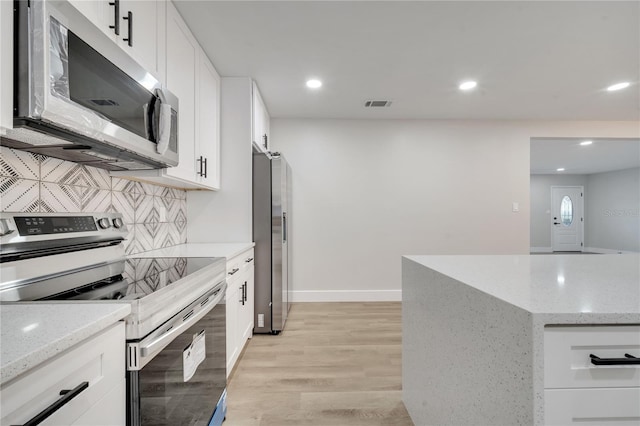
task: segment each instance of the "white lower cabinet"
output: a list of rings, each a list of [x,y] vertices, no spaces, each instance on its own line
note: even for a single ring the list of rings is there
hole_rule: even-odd
[[[3,385],[0,390],[1,410],[1,425],[25,424],[47,410],[52,413],[39,424],[46,425],[125,425],[126,404],[125,399],[125,327],[123,322],[119,322]]]
[[[227,376],[231,373],[248,339],[252,337],[254,305],[253,297],[254,289],[254,266],[253,248],[227,260],[227,281],[226,306]]]
[[[545,404],[545,425],[572,425],[576,424],[583,425],[587,424],[600,426],[611,425],[619,426],[626,425],[640,425],[640,388],[603,388],[593,389],[553,389],[545,390],[544,400]]]
[[[592,424],[603,425],[640,425],[640,365],[627,355],[640,358],[640,326],[630,325],[608,325],[602,326],[545,327],[544,339],[544,380],[545,424],[550,425]],[[595,365],[592,361],[592,355],[596,356],[603,365]],[[634,364],[616,364],[630,359]]]

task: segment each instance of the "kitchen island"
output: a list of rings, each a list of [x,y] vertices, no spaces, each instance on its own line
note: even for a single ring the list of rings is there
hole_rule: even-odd
[[[585,421],[605,423],[621,420],[623,424],[637,424],[640,419],[640,365],[610,366],[593,366],[588,355],[595,352],[603,358],[624,358],[624,352],[640,358],[640,254],[619,255],[406,256],[402,260],[403,400],[416,425],[479,425],[552,424]],[[577,414],[569,411],[579,409],[586,411]]]

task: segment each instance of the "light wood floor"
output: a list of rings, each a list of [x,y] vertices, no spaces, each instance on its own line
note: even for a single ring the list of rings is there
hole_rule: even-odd
[[[299,303],[292,306],[285,329],[279,336],[255,335],[249,342],[228,383],[228,410],[225,426],[253,426],[320,425],[332,426],[365,425],[370,426],[413,425],[401,399],[401,302],[371,303]]]

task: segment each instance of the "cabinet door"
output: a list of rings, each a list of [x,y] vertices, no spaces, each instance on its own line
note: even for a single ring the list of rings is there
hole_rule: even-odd
[[[71,4],[94,24],[99,29],[111,38],[115,40],[117,36],[114,29],[109,27],[115,26],[116,20],[120,18],[116,16],[116,9],[115,5],[110,5],[108,0],[68,0]]]
[[[638,425],[640,418],[640,388],[635,388],[565,389],[553,389],[544,391],[545,414],[544,425],[590,425],[607,426]]]
[[[76,396],[62,405],[41,424],[46,425],[69,425],[84,417],[91,420],[88,424],[98,424],[103,425],[124,424],[125,416],[125,383],[123,379],[125,372],[125,327],[123,322],[119,322],[94,336],[46,361],[3,386],[0,395],[0,425],[24,424],[46,409],[60,402],[61,390],[76,390]],[[110,412],[108,416],[94,416],[95,410],[103,410],[99,404],[107,395],[110,402]],[[89,385],[83,387],[84,381]]]
[[[213,189],[220,189],[220,77],[202,50],[199,56],[199,74],[197,95],[198,99],[197,119],[198,123],[197,145],[197,168],[198,182]]]
[[[4,129],[9,129],[13,128],[13,32],[13,3],[8,1],[0,1],[0,101],[0,135],[6,134]]]
[[[124,50],[149,72],[160,81],[164,81],[164,76],[162,71],[164,67],[163,55],[166,33],[164,24],[166,20],[166,2],[162,0],[120,0],[121,27],[118,43]],[[129,20],[129,12],[131,17]]]
[[[238,294],[237,279],[229,280],[225,298],[226,308],[226,350],[227,378],[232,370],[239,354],[237,342],[237,331],[238,327],[237,322],[238,310]]]
[[[240,347],[243,347],[247,340],[250,339],[253,334],[253,284],[254,280],[253,257],[253,250],[245,255],[243,260],[244,264],[244,268],[242,276],[245,291],[244,304],[242,307],[242,313],[240,323],[242,326],[241,335],[241,342]]]
[[[166,71],[166,81],[168,89],[179,98],[179,114],[178,133],[179,141],[179,164],[175,167],[167,168],[167,175],[190,181],[195,181],[196,162],[195,147],[195,121],[196,111],[195,104],[196,82],[196,65],[198,50],[198,45],[173,4],[167,3],[167,27],[166,58],[167,62]]]
[[[253,86],[253,141],[265,151],[270,148],[269,141],[269,126],[270,118],[264,102],[255,82],[254,81]]]

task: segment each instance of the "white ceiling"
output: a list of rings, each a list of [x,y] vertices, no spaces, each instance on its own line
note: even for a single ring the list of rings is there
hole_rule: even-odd
[[[590,174],[640,167],[640,140],[634,139],[590,139],[594,143],[585,147],[579,144],[586,139],[568,139],[531,139],[530,161],[531,174]],[[557,168],[565,168],[564,172],[557,172]]]
[[[610,120],[639,120],[640,113],[640,2],[590,1],[297,1],[197,1],[177,0],[178,9],[222,76],[251,76],[256,80],[272,117],[373,118]],[[366,109],[362,106],[366,99],[385,99],[394,101],[390,108]],[[461,93],[456,87],[463,79],[478,79],[479,87],[471,93]],[[603,89],[618,81],[630,81],[633,86],[620,92],[608,93]],[[314,93],[304,86],[309,77],[319,77],[325,85]]]

